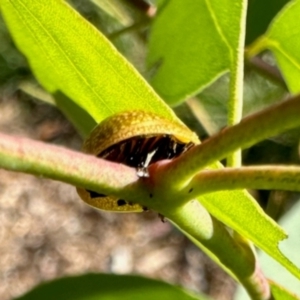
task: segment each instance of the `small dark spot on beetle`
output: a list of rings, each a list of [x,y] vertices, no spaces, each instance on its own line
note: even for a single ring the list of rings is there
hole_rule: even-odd
[[[91,198],[94,198],[107,197],[106,195],[98,193],[93,191],[87,190],[87,192],[89,192]]]
[[[189,191],[190,194],[193,190],[193,189],[192,187]]]
[[[142,207],[143,211],[148,211],[150,210],[146,207],[144,206]]]
[[[132,202],[128,202],[129,205],[132,206],[135,204]]]
[[[117,205],[119,206],[123,206],[126,205],[126,201],[122,199],[120,199],[117,201]]]
[[[152,192],[151,194],[150,192],[149,197],[152,198],[153,196]]]
[[[163,223],[166,223],[166,220],[165,216],[161,215],[163,214],[158,214],[158,216]]]

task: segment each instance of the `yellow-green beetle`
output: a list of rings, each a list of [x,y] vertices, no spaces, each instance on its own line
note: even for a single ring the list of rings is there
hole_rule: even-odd
[[[184,125],[176,122],[176,123],[152,113],[143,111],[130,111],[117,114],[107,118],[95,127],[83,145],[83,152],[94,155],[100,158],[115,162],[121,163],[136,168],[139,176],[147,176],[147,167],[152,164],[160,160],[174,158],[186,151],[199,142],[197,135],[190,130]],[[102,210],[118,212],[140,212],[146,209],[140,205],[132,203],[112,196],[101,194],[81,188],[77,188],[77,192],[82,199],[89,204]]]

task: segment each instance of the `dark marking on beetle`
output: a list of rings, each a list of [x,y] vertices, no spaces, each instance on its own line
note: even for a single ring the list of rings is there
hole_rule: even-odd
[[[152,192],[151,194],[150,192],[149,197],[152,198],[153,196]]]
[[[163,214],[158,214],[158,216],[164,224],[165,222],[166,224],[166,220],[165,216],[161,215]]]
[[[97,198],[108,197],[106,195],[98,193],[93,191],[87,190],[87,192],[89,192],[91,198],[94,199],[92,198]]]
[[[189,192],[190,194],[193,190],[193,188],[190,188]]]
[[[173,135],[160,134],[158,135],[142,135],[133,137],[119,142],[102,151],[97,156],[107,160],[119,163],[122,163],[128,166],[140,169],[144,168],[158,161],[165,159],[172,159],[177,157],[191,148],[195,143],[184,143],[180,141]],[[150,157],[148,156],[152,153],[154,154]],[[148,176],[140,176],[144,178]]]
[[[123,206],[127,204],[125,200],[121,199],[117,200],[117,205],[119,206]]]

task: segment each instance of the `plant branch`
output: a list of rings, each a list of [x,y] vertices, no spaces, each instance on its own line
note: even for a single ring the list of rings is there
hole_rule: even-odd
[[[244,119],[238,124],[234,126],[226,128],[219,133],[203,142],[203,143],[194,147],[172,162],[164,163],[150,167],[150,174],[153,167],[158,177],[162,179],[167,186],[172,179],[173,187],[179,191],[200,171],[204,168],[210,166],[217,161],[226,157],[232,152],[240,148],[247,148],[262,140],[276,135],[286,130],[300,126],[299,110],[300,112],[300,96],[298,95],[287,100],[256,113]],[[215,164],[214,168],[218,168]]]
[[[239,235],[231,234],[222,223],[210,215],[202,205],[197,201],[191,201],[178,208],[169,207],[164,213],[166,217],[170,219],[173,223],[199,247],[217,262],[220,266],[224,268],[243,285],[253,300],[257,300],[268,299],[270,293],[268,283],[257,264],[254,252],[251,245],[247,240],[240,237]]]
[[[10,170],[23,172],[58,180],[77,186],[83,187],[106,194],[121,194],[125,187],[135,183],[138,179],[135,170],[124,165],[110,162],[88,155],[70,150],[65,148],[47,144],[21,137],[13,137],[0,132],[0,167]]]
[[[230,76],[230,95],[228,103],[228,126],[232,126],[239,123],[242,118],[243,100],[243,89],[244,67],[244,48],[245,38],[246,22],[247,0],[239,2],[241,3],[241,10],[239,32],[237,45],[235,49],[230,48],[231,57]],[[227,158],[227,166],[234,167],[239,167],[241,164],[241,149],[235,149]]]
[[[300,166],[250,166],[252,167],[231,168],[227,168],[215,170],[204,170],[197,174],[182,191],[178,192],[178,197],[181,201],[188,200],[206,193],[219,191],[222,190],[249,189],[281,190],[296,191],[300,191]],[[192,189],[192,193],[186,192]]]

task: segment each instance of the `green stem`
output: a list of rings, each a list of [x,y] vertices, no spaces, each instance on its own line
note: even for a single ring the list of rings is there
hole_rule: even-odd
[[[228,127],[239,123],[242,118],[243,100],[243,89],[244,67],[244,50],[245,34],[246,22],[247,0],[243,0],[245,1],[241,1],[242,9],[241,7],[240,26],[240,30],[238,40],[238,44],[231,56],[230,81],[230,95],[228,103]],[[227,157],[227,166],[232,167],[239,167],[241,164],[241,149],[237,149]]]
[[[205,141],[201,144],[196,146],[173,161],[155,166],[155,170],[157,174],[167,186],[171,179],[174,189],[180,190],[201,170],[226,157],[232,152],[240,148],[246,148],[251,146],[260,141],[269,137],[274,136],[286,130],[300,126],[299,110],[300,112],[300,96],[295,96],[283,101],[278,104],[252,115],[242,120],[239,124],[225,129],[216,135]]]
[[[271,44],[270,43],[268,40],[268,37],[264,35],[261,36],[255,40],[252,44],[248,45],[245,53],[247,58],[254,57],[254,56],[268,48],[267,45]]]
[[[267,280],[261,272],[257,264],[254,252],[250,244],[239,236],[231,233],[227,230],[223,224],[210,215],[198,201],[192,201],[179,208],[175,209],[169,209],[162,213],[167,217],[197,245],[201,248],[211,257],[241,283],[247,291],[251,298],[259,300],[268,299],[270,291]]]
[[[0,167],[5,169],[33,174],[33,175],[44,176],[55,180],[59,180],[80,187],[85,187],[89,189],[107,194],[121,194],[124,187],[135,183],[138,179],[135,170],[124,165],[118,164],[95,158],[95,157],[56,146],[43,143],[20,137],[14,137],[0,133]]]
[[[214,170],[204,170],[197,174],[182,191],[178,192],[177,196],[179,200],[185,202],[206,193],[214,192],[224,190],[249,189],[281,190],[294,191],[300,191],[300,167],[296,166],[253,166],[252,167],[230,168]],[[187,192],[193,190],[192,194]]]

